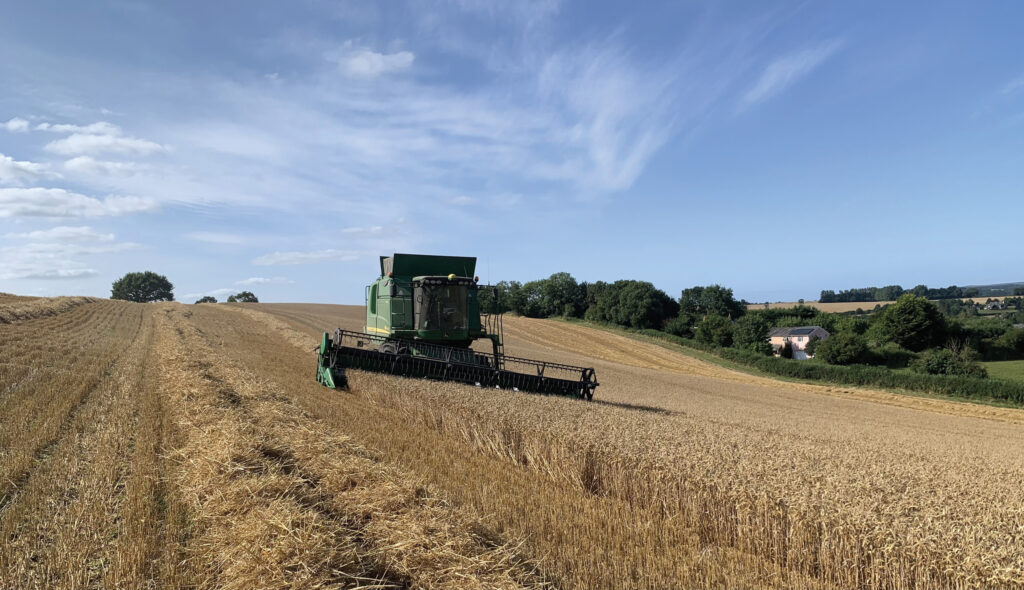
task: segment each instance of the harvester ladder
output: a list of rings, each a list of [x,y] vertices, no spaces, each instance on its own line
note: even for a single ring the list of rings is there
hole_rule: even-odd
[[[503,313],[490,313],[482,314],[484,329],[487,334],[492,337],[496,365],[495,369],[504,369],[504,362]]]

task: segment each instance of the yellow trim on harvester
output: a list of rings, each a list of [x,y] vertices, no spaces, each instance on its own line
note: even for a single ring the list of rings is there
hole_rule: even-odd
[[[381,329],[374,327],[367,326],[365,331],[372,332],[383,334],[390,334],[390,331],[386,329]]]

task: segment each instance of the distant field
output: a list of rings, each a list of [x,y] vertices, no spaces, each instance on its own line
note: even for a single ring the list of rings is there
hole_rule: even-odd
[[[990,377],[1012,380],[1024,381],[1024,360],[1016,360],[1014,361],[1008,361],[988,362],[982,363],[989,372]]]
[[[865,311],[870,311],[877,305],[885,306],[894,303],[894,301],[868,302],[845,302],[823,303],[815,301],[806,301],[802,304],[798,302],[777,302],[768,304],[769,309],[789,308],[801,305],[812,307],[830,313],[840,313],[854,311],[861,309]],[[976,303],[984,303],[989,299],[994,299],[1001,300],[1005,297],[978,297],[974,298],[965,298],[961,301],[972,301]],[[748,305],[748,310],[765,309],[765,303],[753,303]]]

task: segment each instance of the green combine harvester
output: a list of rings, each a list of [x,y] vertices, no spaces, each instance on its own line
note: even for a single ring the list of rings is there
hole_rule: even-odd
[[[478,293],[481,288],[475,275],[476,258],[403,254],[380,258],[381,276],[366,288],[366,322],[363,333],[337,329],[332,336],[324,332],[318,352],[317,382],[332,388],[347,388],[346,369],[358,369],[410,377],[460,382],[479,386],[592,399],[597,384],[594,369],[506,356],[503,346],[501,313],[482,313]],[[475,351],[471,345],[478,340],[490,340],[490,352]]]

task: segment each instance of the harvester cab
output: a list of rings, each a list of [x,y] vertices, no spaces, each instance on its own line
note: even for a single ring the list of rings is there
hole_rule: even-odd
[[[461,382],[483,386],[591,399],[598,384],[593,369],[513,357],[504,354],[501,314],[496,309],[481,311],[479,278],[475,274],[476,258],[401,254],[380,258],[380,276],[366,288],[366,322],[362,333],[337,329],[332,335],[324,333],[318,355],[317,381],[329,387],[347,387],[345,370],[349,368],[389,373],[402,376]],[[489,351],[474,350],[473,343],[485,340],[490,342]],[[497,303],[496,290],[490,300]]]

